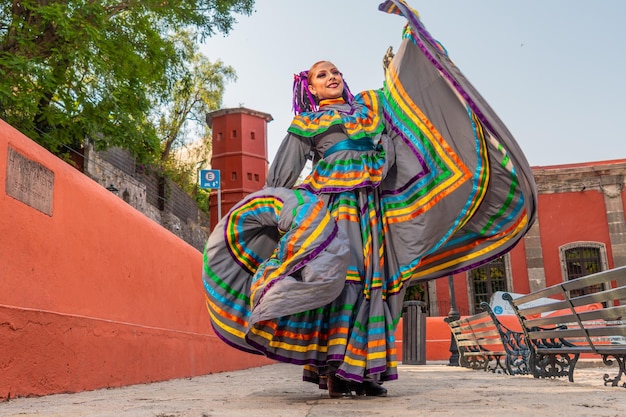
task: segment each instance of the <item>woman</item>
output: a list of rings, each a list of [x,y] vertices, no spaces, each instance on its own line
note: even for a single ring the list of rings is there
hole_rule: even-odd
[[[346,283],[341,294],[323,310],[324,323],[318,331],[324,335],[324,345],[316,362],[323,366],[305,366],[304,378],[324,386],[324,380],[318,377],[326,375],[330,397],[349,396],[352,389],[372,396],[385,396],[387,391],[375,381],[394,376],[385,370],[395,369],[395,350],[393,343],[394,318],[384,300],[385,292],[382,286],[385,275],[386,247],[383,242],[384,235],[378,187],[387,170],[388,153],[393,154],[393,147],[388,144],[379,115],[367,106],[361,96],[353,97],[335,65],[327,61],[316,62],[309,70],[296,75],[294,83],[294,108],[297,114],[268,172],[267,186],[292,188],[310,155],[313,159],[314,169],[298,187],[319,196],[323,200],[339,226],[348,235],[350,247],[350,260],[346,274]]]
[[[415,13],[401,0],[383,2],[379,9],[408,18],[401,46],[386,70],[385,87],[352,96],[339,70],[330,61],[321,61],[294,77],[294,118],[268,172],[267,188],[252,197],[271,200],[268,219],[255,215],[249,227],[241,223],[242,213],[258,213],[258,205],[246,200],[232,210],[217,227],[207,244],[204,278],[209,309],[217,334],[238,348],[265,355],[286,362],[304,365],[304,379],[328,388],[330,397],[349,396],[353,393],[383,397],[387,392],[379,383],[398,378],[394,334],[401,315],[405,289],[412,283],[434,279],[481,265],[509,251],[531,226],[536,212],[536,193],[532,172],[509,131],[448,58],[442,47],[430,37]],[[293,190],[308,157],[314,162],[312,172]],[[241,266],[246,258],[255,259],[254,266],[234,272],[229,269],[233,259]],[[323,216],[309,216],[307,205],[323,204]],[[276,229],[269,227],[284,216],[291,200],[290,219]],[[294,230],[310,234],[291,244]],[[297,291],[281,291],[283,282],[299,286]],[[333,283],[332,289],[321,290],[320,278]]]

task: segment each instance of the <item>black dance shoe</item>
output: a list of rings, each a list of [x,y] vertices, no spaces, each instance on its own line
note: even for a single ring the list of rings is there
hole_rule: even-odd
[[[352,397],[352,391],[348,382],[339,378],[335,375],[328,375],[327,379],[328,393],[331,398],[341,398]]]
[[[361,383],[352,383],[351,386],[352,390],[354,390],[358,396],[368,396],[387,397],[387,389],[383,387],[380,383],[373,381],[365,381]]]

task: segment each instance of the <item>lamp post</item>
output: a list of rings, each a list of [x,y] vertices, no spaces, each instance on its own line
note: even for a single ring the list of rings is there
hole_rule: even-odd
[[[460,319],[460,315],[456,307],[455,293],[454,284],[454,278],[452,274],[448,276],[448,283],[450,299],[450,310],[448,314],[448,318],[449,322],[454,321]],[[455,339],[451,334],[451,339],[449,351],[452,353],[449,359],[449,366],[459,366],[458,362],[459,358],[458,348]]]

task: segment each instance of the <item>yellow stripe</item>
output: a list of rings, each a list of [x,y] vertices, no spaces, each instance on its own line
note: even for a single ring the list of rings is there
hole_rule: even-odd
[[[245,335],[244,333],[229,326],[219,320],[219,316],[217,316],[212,312],[211,308],[207,308],[208,311],[212,319],[213,323],[228,333],[229,333],[243,340],[245,339]]]
[[[327,352],[327,346],[321,346],[317,344],[310,344],[303,346],[288,344],[290,343],[272,341],[273,336],[269,333],[259,329],[252,327],[250,330],[250,332],[268,341],[270,346],[275,348],[279,348],[286,351],[301,352],[316,351],[323,352]]]
[[[342,345],[342,346],[347,344],[347,339],[345,338],[332,338],[334,339],[330,339],[328,343],[329,346],[333,346]]]
[[[338,186],[345,187],[358,185],[363,182],[363,178],[360,176],[352,180],[346,180],[345,177],[337,179],[332,177],[323,177],[318,175],[314,175],[309,177],[305,183],[310,185],[316,189],[322,187],[334,186]],[[382,181],[382,176],[378,173],[374,175],[370,173],[369,180],[376,183]]]
[[[505,243],[509,241],[519,234],[526,226],[528,222],[528,218],[525,214],[522,220],[515,229],[514,231],[505,237],[496,241],[491,245],[484,248],[478,251],[468,253],[466,256],[458,258],[442,264],[438,264],[430,268],[417,272],[419,273],[412,274],[411,279],[415,279],[449,267],[451,267],[462,262],[471,260],[491,251],[494,251]]]
[[[393,97],[395,101],[402,109],[407,116],[415,116],[410,118],[426,136],[436,150],[438,155],[443,159],[446,165],[452,168],[457,168],[457,165],[460,161],[457,156],[457,164],[452,163],[448,153],[442,151],[443,147],[441,144],[446,144],[451,155],[455,155],[447,144],[442,136],[429,121],[430,129],[421,119],[428,120],[418,107],[412,101],[407,93],[403,88],[399,81],[393,64],[391,64],[394,71],[386,71],[388,79],[386,84],[390,86],[389,92]],[[456,173],[460,173],[459,169],[455,169]]]
[[[433,147],[436,153],[450,170],[452,174],[452,176],[409,206],[406,206],[401,209],[391,210],[387,212],[388,215],[396,217],[409,213],[415,213],[419,206],[425,206],[439,194],[447,195],[456,189],[468,180],[471,176],[468,169],[459,159],[449,146],[441,146],[447,143],[431,123],[430,128],[425,125],[419,117],[423,114],[410,99],[405,90],[401,86],[394,68],[394,71],[387,71],[387,85],[393,87],[389,89],[389,93],[393,96],[394,100],[411,119],[425,135]],[[454,156],[456,163],[453,163],[451,156]]]
[[[307,251],[312,245],[311,243],[320,236],[320,235],[325,229],[331,218],[329,214],[326,212],[323,217],[321,222],[319,224],[301,246],[297,252],[290,256],[290,259],[295,258]],[[269,282],[275,278],[284,274],[286,269],[287,268],[292,266],[291,262],[282,262],[279,268],[276,269],[265,278],[263,282]],[[315,215],[310,218],[308,223],[299,228],[299,232],[290,240],[295,240],[305,232],[310,230],[306,226],[319,216]],[[251,292],[250,300],[256,299],[256,294],[262,286],[259,286]],[[315,205],[317,206],[316,214],[318,214],[323,204],[321,201]]]

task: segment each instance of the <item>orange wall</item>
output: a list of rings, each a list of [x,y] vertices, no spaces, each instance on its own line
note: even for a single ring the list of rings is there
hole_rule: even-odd
[[[449,360],[451,353],[450,351],[451,333],[447,324],[443,321],[444,317],[426,317],[426,324],[425,328],[426,334],[425,348],[427,361],[445,361]],[[401,362],[403,357],[404,341],[402,320],[400,320],[395,334],[396,338],[397,359]]]
[[[0,353],[0,398],[78,391],[163,380],[245,368],[273,363],[265,358],[240,352],[227,346],[214,336],[204,304],[201,274],[202,254],[179,238],[128,205],[123,200],[61,161],[0,120]],[[54,172],[53,211],[51,217],[6,194],[8,146],[27,158],[44,166]]]
[[[585,241],[606,242],[608,259],[612,261],[612,254],[603,193],[596,191],[585,191],[573,193],[545,194],[539,195],[538,213],[540,220],[541,245],[543,249],[544,264],[547,287],[563,281],[559,256],[559,247],[565,244],[578,241]],[[614,267],[610,261],[609,268]]]
[[[467,272],[463,272],[454,274],[453,281],[455,296],[455,301],[458,312],[469,312],[469,297],[467,281]],[[450,290],[448,276],[434,280],[437,300],[444,301],[442,300],[450,301]],[[449,307],[446,311],[439,311],[439,314],[443,315],[447,315],[449,311]]]
[[[526,257],[526,248],[524,239],[521,239],[514,248],[510,251],[511,271],[513,284],[513,288],[509,290],[518,293],[530,293],[530,286],[528,272],[528,267]]]

